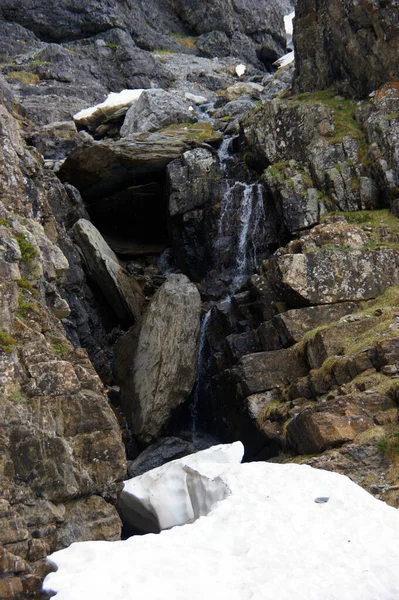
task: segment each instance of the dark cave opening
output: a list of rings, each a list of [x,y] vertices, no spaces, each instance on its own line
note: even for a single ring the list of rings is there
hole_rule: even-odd
[[[168,247],[167,212],[167,194],[165,188],[165,173],[156,173],[123,189],[112,195],[93,200],[86,204],[92,222],[97,227],[116,254],[122,258],[127,258],[155,254],[160,254]]]
[[[266,70],[270,73],[274,72],[277,68],[272,65],[280,57],[276,51],[266,47],[262,47],[258,52],[258,57],[261,63],[265,66]]]

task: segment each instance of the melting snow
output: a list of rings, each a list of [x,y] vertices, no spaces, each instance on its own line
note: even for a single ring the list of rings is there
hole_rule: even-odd
[[[288,53],[279,58],[278,60],[273,63],[273,65],[279,67],[277,68],[281,68],[291,63],[295,60],[295,53],[296,52],[292,51]]]
[[[92,121],[100,117],[115,113],[121,111],[122,115],[135,102],[136,102],[144,90],[142,89],[125,89],[118,93],[111,92],[103,102],[91,107],[82,110],[76,114],[73,117],[76,122],[80,122],[89,120]]]
[[[240,77],[245,74],[246,69],[246,65],[242,64],[238,64],[235,70],[238,77]]]
[[[174,512],[184,494],[191,499],[195,521],[186,525],[118,542],[90,542],[76,543],[51,555],[50,559],[59,570],[46,576],[44,590],[57,592],[56,600],[125,600],[129,598],[152,600],[293,600],[397,600],[399,596],[399,511],[377,500],[344,476],[303,465],[262,463],[205,462],[206,454],[200,453],[174,462],[173,468],[163,467],[145,475],[150,483],[143,492],[144,501],[163,506],[163,513]],[[237,460],[242,451],[241,445],[228,446],[222,456]],[[212,449],[213,458],[218,460],[218,450]],[[129,482],[124,489],[138,486]],[[179,486],[175,480],[180,467]]]
[[[295,16],[295,10],[287,15],[284,16],[285,31],[287,36],[292,36],[293,32],[293,20]]]

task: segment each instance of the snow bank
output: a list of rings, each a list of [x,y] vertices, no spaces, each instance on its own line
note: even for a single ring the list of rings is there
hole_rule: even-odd
[[[246,69],[246,65],[241,63],[237,65],[235,70],[238,77],[240,77],[245,74]]]
[[[142,89],[125,89],[118,93],[111,92],[103,102],[94,106],[82,110],[73,116],[74,122],[86,125],[97,120],[101,120],[112,115],[115,117],[123,115],[132,104],[136,102],[144,90]]]
[[[295,16],[295,11],[293,11],[287,15],[284,16],[284,20],[285,30],[287,39],[290,35],[292,39],[293,31],[293,20]]]
[[[281,68],[290,64],[295,60],[295,53],[296,52],[292,51],[288,53],[279,58],[278,60],[273,63],[273,65],[279,67],[277,68]]]
[[[124,482],[124,486],[119,503],[119,510],[124,523],[146,532],[157,532],[161,530],[193,521],[196,517],[193,505],[196,501],[194,488],[190,491],[187,486],[187,471],[185,467],[196,469],[204,463],[240,463],[243,457],[244,449],[240,441],[229,445],[219,445],[171,462]],[[218,496],[215,500],[209,498],[209,507],[222,498]]]
[[[90,542],[78,543],[51,555],[50,560],[58,567],[58,571],[47,576],[44,585],[46,591],[55,591],[57,600],[124,600],[131,598],[154,600],[293,600],[397,600],[399,596],[399,511],[377,500],[344,476],[295,464],[250,463],[246,464],[199,462],[194,467],[180,466],[201,481],[207,494],[209,485],[221,483],[231,491],[209,514],[188,525],[167,530],[155,535],[136,536],[122,542]],[[320,497],[328,498],[328,502],[315,502]]]

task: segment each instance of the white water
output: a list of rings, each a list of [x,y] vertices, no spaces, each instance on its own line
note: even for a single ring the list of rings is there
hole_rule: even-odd
[[[192,436],[192,442],[195,443],[197,435],[197,427],[198,411],[199,399],[201,388],[201,374],[203,370],[205,359],[206,334],[211,318],[211,308],[205,315],[201,323],[200,340],[197,361],[197,377],[194,389],[193,399],[190,410],[191,414],[192,422],[191,432]]]
[[[230,151],[233,138],[224,138],[218,152],[218,156],[225,178],[225,190],[222,198],[218,222],[218,231],[214,246],[218,257],[218,266],[221,272],[225,269],[221,255],[228,242],[235,246],[228,249],[233,257],[233,262],[226,268],[233,273],[229,291],[234,292],[242,286],[249,275],[258,265],[256,240],[260,235],[265,223],[265,215],[263,198],[262,185],[258,183],[249,184],[241,181],[231,181],[228,177],[228,170],[229,162],[233,160]]]

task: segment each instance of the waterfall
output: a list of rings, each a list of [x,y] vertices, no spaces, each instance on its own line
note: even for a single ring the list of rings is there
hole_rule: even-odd
[[[266,219],[264,206],[263,187],[258,183],[248,183],[240,181],[235,181],[229,178],[229,164],[234,160],[230,151],[234,138],[226,137],[223,141],[218,152],[218,156],[225,179],[225,188],[221,201],[218,222],[218,229],[214,247],[218,270],[230,279],[229,291],[234,292],[242,286],[249,275],[258,265],[259,244],[264,238]]]
[[[193,444],[196,440],[197,432],[198,406],[199,407],[200,396],[202,388],[202,378],[201,376],[205,366],[206,333],[211,319],[211,308],[205,315],[201,323],[199,347],[197,359],[197,378],[195,384],[192,403],[190,408],[192,425],[191,430]]]

